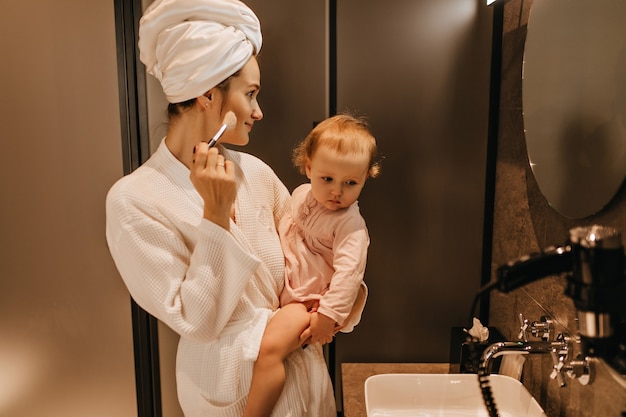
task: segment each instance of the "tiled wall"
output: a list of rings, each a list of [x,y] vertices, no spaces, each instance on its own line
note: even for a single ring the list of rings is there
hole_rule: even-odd
[[[570,227],[597,224],[614,227],[622,231],[622,239],[626,234],[626,184],[610,204],[598,214],[579,220],[568,220],[552,209],[540,192],[529,167],[524,139],[522,112],[522,85],[521,74],[525,40],[531,0],[510,0],[505,5],[502,74],[496,184],[492,269],[511,260],[546,247],[565,243]],[[549,378],[553,360],[547,355],[529,355],[524,366],[523,381],[545,410],[549,417],[603,417],[620,416],[626,409],[626,389],[611,376],[606,366],[600,362],[592,364],[596,375],[591,384],[584,386],[577,381],[565,377],[566,387],[559,388],[556,381]],[[556,321],[558,332],[576,333],[575,311],[571,300],[564,295],[565,279],[558,277],[549,277],[507,294],[494,292],[491,297],[491,309],[489,325],[497,327],[509,340],[516,340],[519,330],[519,312],[531,321],[537,320],[543,315],[549,315]]]

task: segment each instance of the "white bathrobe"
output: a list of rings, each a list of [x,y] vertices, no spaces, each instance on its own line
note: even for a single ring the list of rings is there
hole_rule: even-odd
[[[252,369],[266,324],[278,304],[278,296],[284,285],[284,259],[276,228],[279,219],[287,208],[289,197],[287,189],[266,164],[251,155],[223,149],[225,158],[236,163],[238,187],[235,207],[236,223],[232,222],[230,232],[202,218],[204,203],[189,179],[189,170],[172,155],[163,141],[148,161],[132,173],[119,180],[110,190],[106,202],[107,225],[106,236],[113,259],[131,295],[140,306],[180,334],[176,368],[179,401],[186,417],[238,417],[242,414],[252,375]],[[311,345],[290,355],[286,362],[287,377],[285,387],[272,417],[337,417],[331,383],[320,345]]]

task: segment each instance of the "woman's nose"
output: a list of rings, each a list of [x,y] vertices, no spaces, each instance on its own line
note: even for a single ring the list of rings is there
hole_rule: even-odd
[[[263,113],[259,104],[257,102],[254,108],[253,107],[252,118],[255,120],[261,120],[263,117]]]

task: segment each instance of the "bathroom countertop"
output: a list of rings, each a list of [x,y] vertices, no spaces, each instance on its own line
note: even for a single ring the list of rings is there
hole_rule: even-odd
[[[365,380],[369,377],[373,375],[389,373],[398,373],[445,374],[450,373],[450,363],[343,363],[341,365],[343,400],[343,413],[344,417],[366,417],[364,386]]]

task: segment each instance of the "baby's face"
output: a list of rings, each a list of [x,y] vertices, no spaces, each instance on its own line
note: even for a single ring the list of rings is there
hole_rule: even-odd
[[[369,155],[364,154],[350,155],[340,155],[335,150],[322,146],[316,150],[306,168],[306,173],[311,182],[312,194],[316,200],[330,210],[337,210],[349,207],[357,200],[366,182],[369,165]]]

